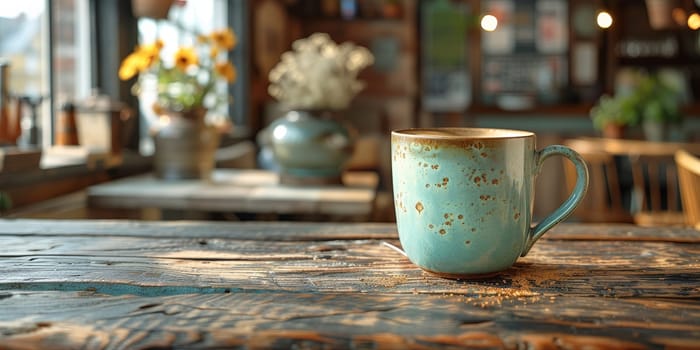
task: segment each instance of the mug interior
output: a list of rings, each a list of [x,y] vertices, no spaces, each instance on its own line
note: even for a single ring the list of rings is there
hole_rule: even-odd
[[[415,128],[391,131],[392,133],[403,136],[423,138],[434,139],[499,139],[522,138],[535,136],[533,132],[527,131],[507,129],[483,128],[460,128],[447,127],[443,128]]]

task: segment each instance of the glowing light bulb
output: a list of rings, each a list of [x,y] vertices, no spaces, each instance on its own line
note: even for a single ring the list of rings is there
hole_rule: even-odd
[[[497,29],[498,24],[498,20],[495,16],[491,15],[486,15],[482,17],[481,22],[481,28],[486,31],[491,32]]]
[[[612,17],[609,13],[605,11],[600,11],[597,16],[596,21],[599,27],[603,29],[606,29],[612,26],[613,22],[613,18]]]
[[[688,27],[693,30],[697,30],[700,29],[700,14],[696,13],[693,13],[688,17],[687,22]]]

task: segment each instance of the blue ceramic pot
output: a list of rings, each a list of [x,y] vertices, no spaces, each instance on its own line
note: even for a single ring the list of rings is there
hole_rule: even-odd
[[[280,172],[282,182],[305,183],[330,183],[339,182],[347,161],[351,158],[354,148],[354,138],[349,128],[339,122],[331,112],[325,111],[292,110],[288,112],[281,118],[273,122],[269,127],[269,144]]]

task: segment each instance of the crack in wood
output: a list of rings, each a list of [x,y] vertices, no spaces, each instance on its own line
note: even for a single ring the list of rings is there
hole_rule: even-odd
[[[13,336],[22,334],[33,333],[45,328],[51,327],[51,322],[37,322],[32,324],[22,324],[17,326],[11,327],[0,327],[0,335],[5,336]]]
[[[165,296],[187,294],[208,294],[229,293],[232,291],[239,292],[240,290],[227,287],[206,287],[186,286],[182,285],[178,286],[150,286],[121,283],[78,282],[36,282],[28,283],[10,282],[0,283],[0,290],[42,291],[81,292],[114,296],[126,295],[145,296]]]

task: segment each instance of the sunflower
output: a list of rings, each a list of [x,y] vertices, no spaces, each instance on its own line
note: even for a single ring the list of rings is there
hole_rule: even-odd
[[[216,31],[215,31],[210,34],[210,38],[215,45],[225,50],[229,50],[234,48],[237,43],[237,38],[234,32],[231,29],[228,28]]]
[[[216,73],[220,76],[225,77],[226,81],[230,83],[235,81],[237,76],[237,72],[234,66],[230,62],[226,61],[227,62],[220,62],[216,63],[215,68]]]
[[[159,59],[160,51],[162,47],[162,41],[160,45],[156,41],[154,44],[144,45],[137,48],[136,54],[141,56],[141,62],[139,62],[139,72],[142,72],[149,68],[155,62]]]
[[[118,75],[121,80],[127,80],[141,74],[156,77],[158,84],[158,90],[157,103],[151,106],[156,114],[164,113],[169,110],[189,111],[198,108],[210,108],[224,101],[217,96],[210,98],[212,94],[218,94],[213,87],[222,82],[231,83],[235,81],[237,73],[234,66],[225,56],[226,51],[232,49],[236,44],[237,36],[229,29],[223,29],[210,34],[201,34],[193,33],[195,37],[191,45],[177,47],[172,60],[164,59],[163,54],[170,55],[164,49],[165,43],[160,39],[135,47],[134,51],[123,60],[119,68]],[[132,86],[132,93],[138,95],[142,90],[140,80]]]
[[[140,67],[143,65],[143,57],[136,52],[130,54],[125,58],[120,66],[118,73],[119,78],[123,80],[127,80],[131,78],[141,71]]]
[[[212,46],[210,49],[210,58],[214,59],[215,58],[218,56],[219,52],[219,48],[215,46]]]
[[[190,66],[198,64],[198,58],[193,48],[187,47],[183,47],[178,49],[178,50],[175,54],[175,66],[182,70],[186,69]]]

